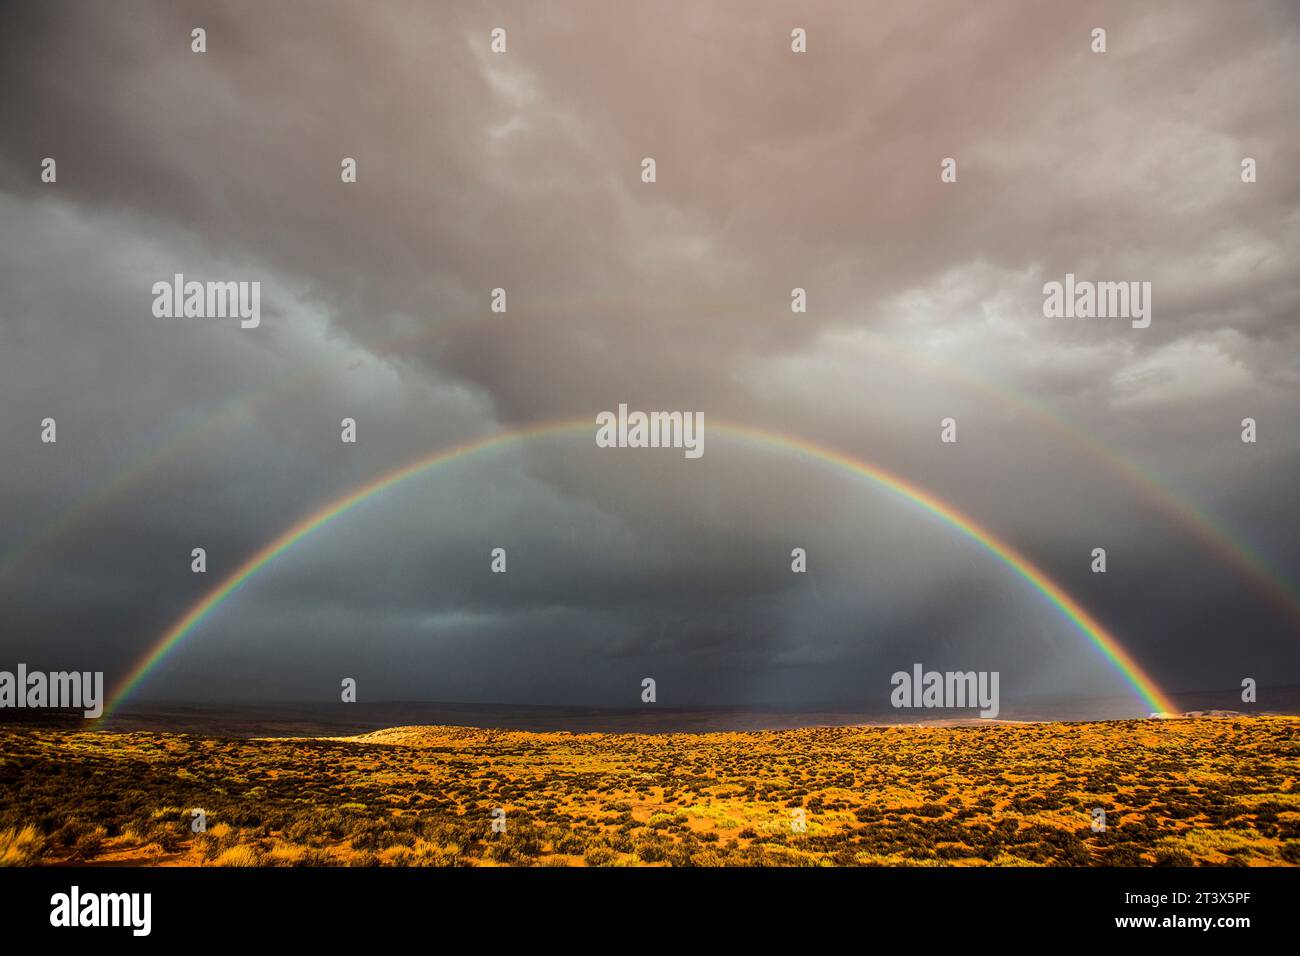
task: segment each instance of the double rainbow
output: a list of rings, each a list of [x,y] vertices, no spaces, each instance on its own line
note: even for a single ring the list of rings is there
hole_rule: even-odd
[[[1164,480],[1136,462],[1112,450],[1099,439],[1037,399],[1007,385],[884,336],[863,333],[863,343],[883,352],[885,361],[904,363],[989,397],[1011,411],[1026,413],[1049,431],[1098,462],[1223,561],[1286,616],[1292,627],[1300,633],[1300,591],[1247,540],[1170,488]],[[258,408],[345,370],[328,361],[293,378],[232,399],[217,410],[185,425],[166,442],[75,503],[49,523],[34,530],[0,554],[0,581],[36,549],[60,538],[93,513],[111,503],[163,465],[224,427],[237,425]],[[376,357],[389,359],[417,346],[471,327],[482,319],[477,312],[369,345],[364,350]],[[541,307],[574,314],[606,304],[600,299],[542,302]]]

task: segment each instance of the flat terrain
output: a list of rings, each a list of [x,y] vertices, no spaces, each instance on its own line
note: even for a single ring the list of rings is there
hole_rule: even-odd
[[[438,726],[401,727],[350,737],[252,739],[149,732],[131,733],[0,726],[0,860],[11,863],[88,863],[110,865],[1187,865],[1286,865],[1300,863],[1300,717],[1232,716],[1185,719],[968,726],[833,727],[741,733],[571,734]],[[206,833],[191,832],[192,809],[206,812]],[[492,813],[504,809],[505,833],[492,832]],[[1094,807],[1105,811],[1106,828],[1093,832]]]

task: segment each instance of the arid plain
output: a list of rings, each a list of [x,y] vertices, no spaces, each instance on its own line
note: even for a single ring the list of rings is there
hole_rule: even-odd
[[[189,865],[677,865],[842,866],[865,865],[1300,865],[1300,717],[1232,716],[1171,719],[957,726],[833,727],[736,733],[548,733],[441,726],[400,727],[349,737],[241,738],[172,733],[91,731],[11,726],[0,728],[0,857],[8,864]]]

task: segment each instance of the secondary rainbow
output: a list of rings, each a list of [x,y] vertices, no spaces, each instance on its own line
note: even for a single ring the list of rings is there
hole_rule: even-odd
[[[1111,633],[1024,555],[952,506],[905,479],[868,462],[809,441],[748,426],[710,420],[706,421],[709,432],[764,446],[791,450],[866,478],[894,492],[973,539],[1017,573],[1052,604],[1092,644],[1153,713],[1174,713],[1174,705]],[[176,621],[141,658],[114,693],[103,715],[108,717],[139,687],[151,670],[232,595],[268,564],[319,528],[337,518],[370,497],[444,463],[507,444],[584,429],[594,429],[592,417],[555,421],[489,435],[440,450],[381,475],[298,521],[243,562]]]
[[[1008,408],[1027,412],[1041,425],[1099,461],[1161,511],[1177,527],[1184,529],[1215,554],[1285,614],[1293,628],[1300,632],[1300,595],[1290,581],[1245,539],[1177,493],[1165,481],[1135,461],[1113,451],[1106,444],[1035,397],[890,338],[869,333],[867,343],[886,352],[890,360],[900,360],[994,399]],[[219,427],[241,421],[259,406],[331,375],[348,371],[326,362],[289,381],[277,383],[226,403],[218,410],[183,427],[164,444],[117,475],[108,484],[83,497],[52,522],[33,531],[0,555],[0,579],[15,568],[26,554],[75,527],[79,521],[110,502],[174,456],[194,446]],[[480,321],[476,312],[370,345],[366,350],[376,357],[399,353],[415,344],[427,342]],[[575,313],[606,303],[606,299],[546,302],[545,308]]]

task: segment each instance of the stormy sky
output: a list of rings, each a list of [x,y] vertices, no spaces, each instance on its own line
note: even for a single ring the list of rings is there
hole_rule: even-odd
[[[1003,701],[1127,694],[1118,676],[1045,598],[980,545],[893,493],[815,459],[709,432],[710,420],[739,422],[862,457],[921,486],[1011,543],[1086,607],[1169,692],[1300,682],[1300,606],[1230,557],[1224,538],[1250,549],[1292,590],[1300,577],[1300,428],[1300,11],[1292,2],[1033,3],[777,3],[5,3],[0,26],[0,667],[103,669],[112,684],[195,600],[296,520],[396,466],[469,439],[557,418],[591,417],[593,428],[469,455],[385,491],[305,539],[241,588],[148,679],[142,697],[334,701],[341,677],[356,677],[362,698],[636,706],[647,675],[665,706],[843,701],[885,707],[891,672],[912,666],[1000,671]],[[706,454],[595,447],[594,415],[619,407],[704,412]],[[179,272],[198,280],[261,281],[262,324],[153,316],[151,286]],[[1065,277],[1152,283],[1152,322],[1044,318],[1042,285]],[[791,573],[791,548],[808,549],[808,574]],[[190,573],[193,547],[207,549],[208,574]],[[508,573],[490,573],[494,547],[507,548]],[[358,421],[356,445],[339,441],[344,416]],[[942,418],[957,420],[957,443],[940,443]],[[1203,513],[1222,533],[1189,525],[1188,508]],[[1089,571],[1094,547],[1107,549],[1107,573]],[[808,312],[791,312],[792,288],[807,289]],[[1242,418],[1257,419],[1258,442],[1241,442]],[[943,158],[957,159],[957,182],[940,182]],[[357,159],[357,182],[341,182],[342,158]],[[793,28],[807,30],[807,53],[790,51]],[[1091,52],[1093,27],[1106,28],[1106,53]],[[57,420],[57,443],[40,441],[44,418]],[[205,28],[207,52],[191,52],[192,28]],[[488,308],[496,287],[507,290],[506,314]],[[656,159],[656,182],[642,183],[642,158]],[[57,160],[57,182],[41,182],[44,158]],[[1244,157],[1256,160],[1257,182],[1242,183]],[[495,27],[506,29],[506,53],[490,50]]]

